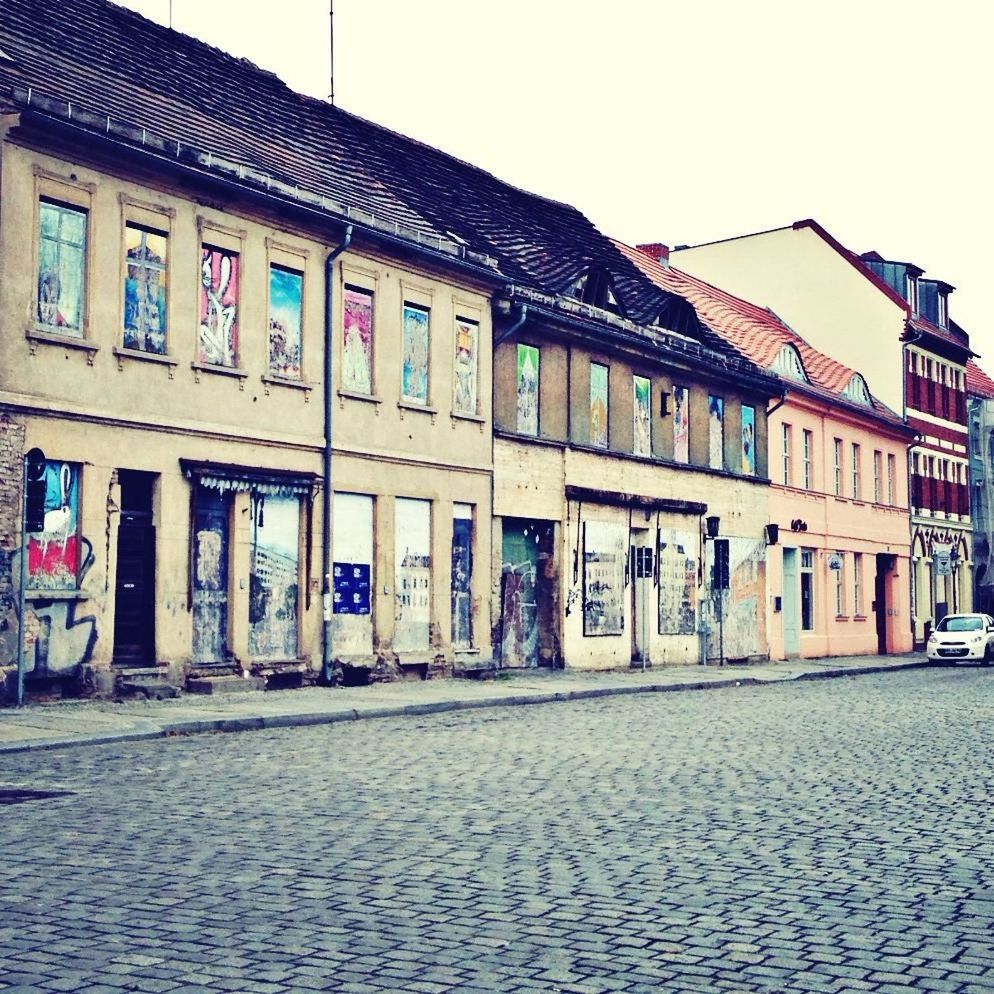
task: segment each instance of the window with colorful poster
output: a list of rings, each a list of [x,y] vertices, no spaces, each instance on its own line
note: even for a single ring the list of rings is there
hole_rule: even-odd
[[[224,249],[203,245],[201,257],[201,288],[199,342],[199,358],[202,363],[236,368],[238,363],[239,325],[239,254]]]
[[[123,344],[125,348],[161,355],[166,354],[167,326],[167,234],[128,222],[125,228],[125,268],[124,289]]]
[[[268,367],[271,374],[292,379],[301,379],[303,295],[303,273],[271,263],[270,268],[269,308],[269,352]]]
[[[405,303],[403,309],[402,399],[408,403],[428,404],[429,380],[430,313],[427,308]]]
[[[674,436],[674,460],[679,463],[689,464],[689,428],[690,424],[689,411],[689,392],[687,388],[682,386],[674,386],[673,390],[674,410],[673,416]]]
[[[635,375],[633,379],[633,454],[641,456],[650,456],[652,452],[651,431],[651,381],[646,377]]]
[[[45,483],[46,489],[43,531],[29,534],[27,538],[28,560],[28,587],[33,590],[76,590],[78,586],[81,541],[79,517],[80,464],[49,460],[45,467]]]
[[[79,338],[83,337],[88,214],[82,210],[42,199],[40,203],[40,223],[37,314],[38,324],[46,330]]]
[[[589,521],[584,523],[583,590],[584,636],[618,635],[624,632],[625,562],[627,527],[618,523]]]
[[[537,436],[539,432],[539,389],[540,353],[537,347],[519,343],[517,347],[517,372],[516,376],[517,396],[517,429],[520,433]]]
[[[708,401],[709,421],[709,466],[713,469],[724,469],[724,399],[715,395],[709,395]]]
[[[590,444],[599,447],[607,448],[608,444],[608,392],[609,370],[607,366],[592,361],[590,365]]]
[[[374,298],[371,291],[347,285],[344,290],[343,315],[342,389],[370,395],[373,389],[373,356],[374,338],[373,306]]]
[[[455,364],[454,411],[460,414],[477,415],[478,352],[479,330],[478,322],[457,316],[455,320]]]
[[[274,659],[296,659],[298,655],[299,546],[300,518],[300,498],[295,495],[269,495],[254,491],[251,495],[252,531],[249,613],[249,653],[253,658]]]
[[[743,405],[741,409],[741,470],[744,475],[755,476],[756,472],[755,408],[751,406]]]

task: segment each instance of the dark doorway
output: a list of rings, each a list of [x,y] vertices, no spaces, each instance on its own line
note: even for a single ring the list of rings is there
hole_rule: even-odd
[[[879,655],[887,654],[889,650],[887,635],[888,602],[887,595],[888,586],[887,581],[888,574],[892,571],[895,565],[895,556],[887,554],[876,554],[876,567],[874,601],[875,620],[878,646],[877,651]]]
[[[153,664],[155,655],[155,532],[152,509],[155,474],[120,469],[118,476],[121,489],[121,514],[117,545],[117,570],[115,594],[114,661],[118,665],[141,666]]]

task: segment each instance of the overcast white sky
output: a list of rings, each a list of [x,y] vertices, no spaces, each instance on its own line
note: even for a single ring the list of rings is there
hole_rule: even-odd
[[[606,233],[624,240],[692,244],[815,218],[851,249],[914,262],[957,288],[949,312],[968,332],[986,370],[994,374],[990,234],[994,227],[992,134],[994,5],[980,0],[821,0],[616,0],[598,5],[568,0],[335,0],[335,104],[470,161],[521,187],[576,205]],[[273,70],[295,89],[322,97],[329,95],[329,0],[172,0],[172,26]],[[125,5],[167,24],[171,0],[126,0]]]

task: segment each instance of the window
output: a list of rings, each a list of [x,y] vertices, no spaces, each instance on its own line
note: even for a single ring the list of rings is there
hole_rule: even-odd
[[[253,490],[251,494],[251,561],[249,611],[249,655],[256,659],[296,659],[298,655],[298,615],[300,582],[299,569],[300,497],[295,494],[284,495],[268,494]]]
[[[427,405],[429,396],[430,312],[428,308],[405,302],[403,307],[402,376],[401,394],[404,402],[420,405]]]
[[[801,549],[801,555],[800,579],[801,585],[801,627],[803,631],[814,631],[814,549]]]
[[[607,366],[592,361],[590,366],[589,423],[589,440],[591,445],[604,448],[608,447],[608,438],[609,370]]]
[[[838,438],[834,438],[834,461],[833,465],[834,471],[834,492],[836,496],[842,496],[842,463],[843,457],[842,440]]]
[[[791,486],[792,469],[791,465],[792,455],[792,427],[788,424],[782,424],[782,481],[785,486]]]
[[[125,226],[125,264],[124,287],[123,347],[165,356],[167,349],[167,325],[168,321],[167,300],[168,284],[167,253],[168,237],[166,233],[128,222]]]
[[[204,244],[201,249],[201,287],[199,345],[199,361],[205,364],[237,368],[239,341],[239,296],[240,256],[236,252]]]
[[[743,405],[741,409],[741,426],[742,438],[741,471],[744,475],[755,476],[756,472],[755,407]]]
[[[673,391],[674,407],[673,421],[674,439],[674,460],[679,463],[687,464],[689,460],[689,428],[690,424],[689,409],[689,392],[686,387],[674,385]]]
[[[373,291],[355,286],[346,285],[344,289],[343,304],[342,389],[366,395],[373,395],[374,301]]]
[[[837,552],[835,555],[838,561],[838,568],[833,571],[835,575],[835,591],[836,617],[845,617],[845,586],[844,569],[845,557],[843,552]]]
[[[938,295],[937,324],[943,328],[947,327],[948,321],[947,306],[947,297],[945,293],[940,292]]]
[[[473,505],[454,503],[453,510],[452,561],[451,584],[452,644],[454,649],[468,649],[472,647],[472,581],[473,559],[472,551],[473,529]]]
[[[456,316],[455,321],[455,364],[453,409],[456,414],[474,415],[478,414],[478,367],[479,323],[472,319]]]
[[[771,367],[774,371],[782,376],[802,382],[809,382],[798,350],[792,345],[787,344],[783,346]]]
[[[394,646],[395,651],[416,651],[428,649],[430,642],[432,575],[431,538],[431,501],[398,497],[395,502],[395,625]]]
[[[863,616],[863,553],[854,553],[853,558],[853,588],[854,592],[853,607],[853,612],[855,616]]]
[[[880,503],[882,496],[882,454],[879,450],[875,450],[873,454],[873,499],[874,503]]]
[[[80,464],[49,460],[45,467],[45,479],[44,530],[28,534],[28,587],[33,590],[77,590],[79,581],[80,545],[79,511]]]
[[[724,469],[724,399],[718,396],[710,395],[708,400],[709,420],[709,466],[713,469]]]
[[[887,505],[894,506],[896,502],[895,486],[896,468],[896,457],[892,454],[888,454],[887,459]]]
[[[633,378],[633,454],[641,456],[650,456],[652,452],[651,425],[651,382],[649,378],[636,375]]]
[[[843,391],[843,396],[853,401],[866,406],[872,406],[872,398],[867,385],[861,374],[855,373],[850,379]]]
[[[303,305],[303,272],[271,263],[269,286],[269,350],[268,369],[271,374],[291,379],[301,380]]]
[[[371,496],[336,491],[333,495],[333,609],[335,616],[335,649],[342,653],[367,654],[373,652],[372,605],[372,594],[375,587],[373,551],[374,504]]]
[[[519,432],[534,436],[539,435],[539,396],[540,353],[537,347],[519,343],[517,348],[516,401],[516,425]]]
[[[852,443],[851,448],[851,480],[852,490],[851,495],[854,500],[861,500],[861,452],[860,445],[856,443]]]
[[[40,329],[79,338],[83,337],[85,309],[87,233],[88,215],[85,211],[52,201],[42,199],[40,207],[37,319]]]
[[[809,430],[804,430],[802,435],[803,449],[803,466],[804,488],[810,490],[813,486],[812,465],[813,451],[813,433]]]

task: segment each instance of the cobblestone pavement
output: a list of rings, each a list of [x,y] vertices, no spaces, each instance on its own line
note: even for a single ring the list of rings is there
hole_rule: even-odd
[[[697,693],[649,694],[503,709],[14,754],[0,759],[2,786],[73,791],[70,795],[0,806],[0,990],[22,992],[354,992],[571,992],[841,992],[989,994],[994,988],[994,844],[991,788],[994,765],[994,671],[962,668],[920,670]]]

